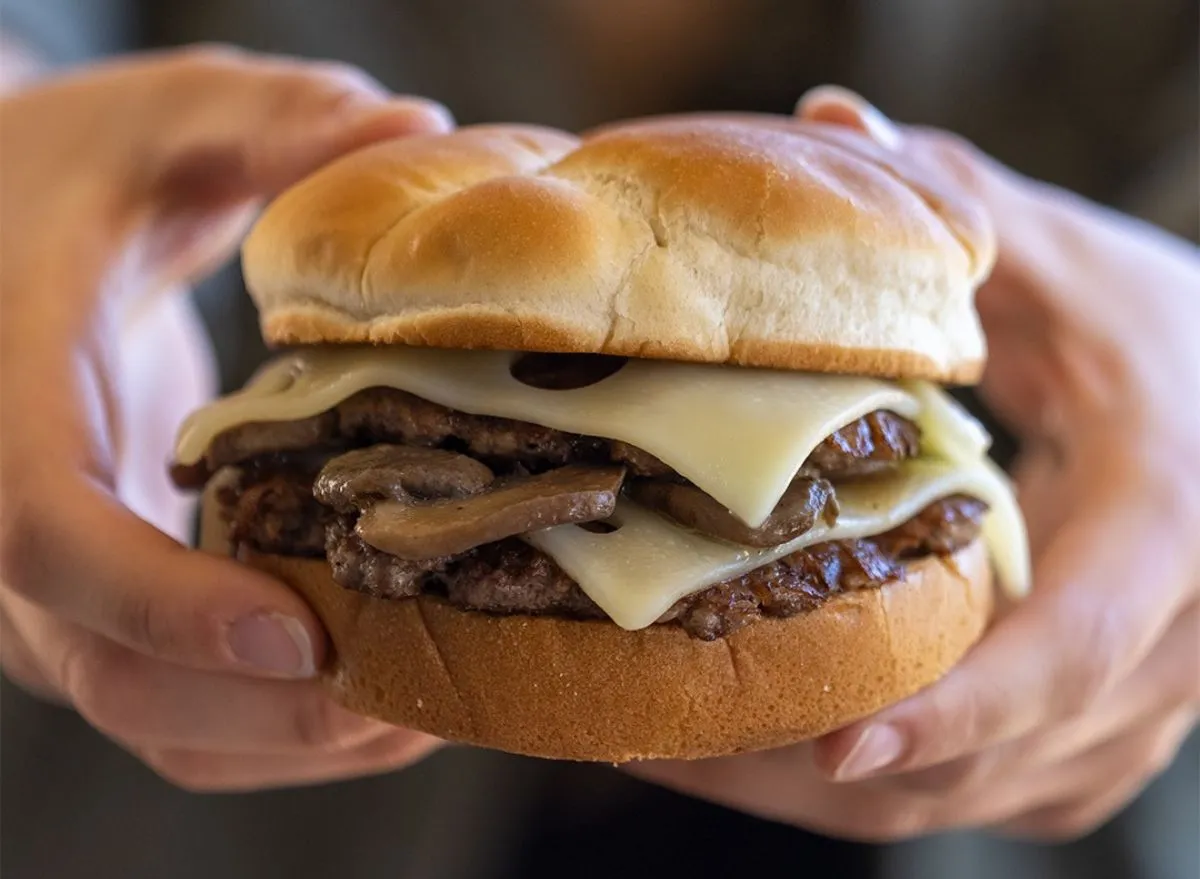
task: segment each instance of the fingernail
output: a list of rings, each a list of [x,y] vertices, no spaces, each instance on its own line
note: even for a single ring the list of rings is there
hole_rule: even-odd
[[[305,627],[296,619],[273,613],[260,613],[240,619],[231,626],[227,635],[227,643],[235,658],[244,664],[260,671],[275,675],[298,678],[312,677],[315,673],[312,642]]]
[[[901,755],[904,745],[901,735],[894,727],[884,724],[877,724],[869,727],[863,732],[834,773],[834,780],[839,781],[847,781],[860,779],[878,771],[895,762]]]
[[[850,122],[885,148],[896,150],[901,147],[903,138],[901,131],[889,118],[859,95],[851,90],[836,85],[823,85],[812,89],[800,98],[795,109],[796,116],[817,121]],[[850,113],[851,121],[844,118],[846,113]]]
[[[454,129],[456,125],[456,121],[451,111],[442,104],[430,101],[427,108],[430,115],[434,120],[440,130],[448,132]]]

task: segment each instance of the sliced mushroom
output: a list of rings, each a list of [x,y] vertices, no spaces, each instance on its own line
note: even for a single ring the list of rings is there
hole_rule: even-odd
[[[469,457],[441,450],[395,445],[378,445],[342,454],[327,462],[314,481],[314,495],[320,502],[344,512],[364,508],[382,500],[404,501],[463,498],[483,492],[494,482],[494,474],[487,466]]]
[[[581,523],[611,517],[625,473],[621,468],[571,467],[494,484],[488,491],[469,497],[428,502],[409,500],[384,500],[365,510],[355,529],[363,541],[379,550],[410,561],[452,555],[512,536],[567,523]]]
[[[659,480],[642,480],[634,482],[627,489],[633,499],[668,516],[683,525],[705,534],[736,543],[756,547],[772,547],[786,542],[811,529],[819,517],[831,521],[836,518],[837,508],[832,485],[823,479],[797,478],[790,486],[766,521],[758,527],[752,527],[741,521],[717,501],[692,485]]]

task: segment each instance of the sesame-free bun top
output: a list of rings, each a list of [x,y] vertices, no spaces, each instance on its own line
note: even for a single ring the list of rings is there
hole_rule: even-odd
[[[995,257],[992,230],[980,205],[936,178],[904,165],[901,157],[854,133],[772,116],[655,118],[616,126],[582,139],[550,129],[495,125],[381,143],[338,160],[286,191],[265,211],[244,246],[244,272],[269,343],[363,343],[610,354],[968,383],[978,379],[986,352],[972,297]]]

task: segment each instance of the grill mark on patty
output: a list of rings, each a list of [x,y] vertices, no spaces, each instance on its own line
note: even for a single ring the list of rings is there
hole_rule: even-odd
[[[511,538],[481,546],[462,554],[408,562],[370,547],[354,533],[354,514],[337,515],[311,498],[311,476],[297,478],[294,472],[288,477],[277,475],[243,489],[222,488],[217,498],[231,524],[235,542],[248,544],[261,551],[328,558],[336,581],[346,588],[384,599],[402,599],[427,593],[441,595],[460,608],[502,614],[547,614],[579,619],[603,619],[607,616],[551,558],[520,539]],[[909,521],[887,533],[868,539],[827,542],[811,546],[741,576],[719,583],[679,601],[657,622],[680,625],[693,637],[709,640],[723,637],[761,617],[787,617],[814,609],[838,593],[876,587],[903,576],[907,562],[932,555],[949,555],[977,539],[986,504],[972,497],[954,496],[929,505]]]
[[[409,562],[371,548],[355,534],[353,513],[340,515],[312,498],[313,477],[327,460],[348,450],[384,442],[459,452],[475,457],[501,475],[535,473],[563,466],[620,464],[641,478],[687,482],[648,452],[619,441],[577,435],[514,420],[462,413],[392,388],[372,388],[354,395],[326,413],[296,422],[246,424],[218,435],[201,465],[172,472],[181,485],[200,486],[219,468],[235,463],[239,475],[217,493],[234,541],[265,552],[327,558],[339,584],[380,598],[401,599],[428,592],[442,595],[460,607],[497,613],[543,613],[578,618],[605,618],[603,613],[549,557],[515,537],[490,543],[457,555]],[[876,586],[902,575],[904,561],[932,553],[949,553],[975,539],[984,506],[970,498],[960,498],[933,505],[893,534],[871,540],[818,544],[736,579],[714,585],[676,604],[659,622],[682,625],[694,638],[717,639],[761,616],[788,616],[811,609],[839,591]],[[806,480],[858,478],[883,472],[919,452],[919,428],[897,414],[880,409],[827,436],[796,474]]]
[[[724,637],[762,617],[784,618],[812,610],[839,593],[878,587],[903,577],[907,563],[931,555],[948,555],[970,544],[978,535],[986,504],[971,497],[954,496],[933,503],[913,519],[876,538],[826,542],[807,547],[739,577],[720,582],[680,600],[659,619],[657,624],[679,623],[690,636],[709,641]],[[549,614],[584,619],[607,619],[606,615],[552,559],[523,541],[511,540],[482,547],[445,572],[430,591],[441,593],[454,605],[471,610],[505,614]],[[942,522],[954,522],[953,528],[940,528]]]

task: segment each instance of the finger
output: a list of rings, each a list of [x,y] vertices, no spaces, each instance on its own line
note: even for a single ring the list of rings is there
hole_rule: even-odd
[[[61,168],[83,164],[94,176],[125,185],[137,180],[152,191],[183,190],[194,203],[209,194],[211,203],[272,194],[344,152],[379,140],[413,134],[443,133],[453,127],[452,117],[442,105],[421,98],[393,96],[360,71],[346,65],[275,58],[218,47],[199,47],[122,59],[58,78],[6,100],[0,107],[9,123],[1,126],[6,153],[21,157],[25,168],[39,171],[6,179],[4,206],[34,203],[45,194],[27,188],[48,175],[61,175]],[[78,120],[80,130],[99,133],[82,147],[71,137],[60,143],[43,143],[40,118],[52,108],[56,116]],[[80,229],[75,233],[97,235],[97,229]],[[113,213],[109,199],[101,209]]]
[[[887,149],[900,150],[904,143],[903,131],[880,111],[855,92],[836,85],[823,85],[809,91],[801,97],[795,108],[795,116],[806,121],[822,122],[852,129],[868,136]]]
[[[939,177],[949,177],[963,189],[974,194],[986,196],[990,203],[1006,197],[1007,182],[1017,177],[1012,171],[980,151],[967,141],[948,132],[908,125],[898,125],[857,93],[838,86],[824,85],[812,89],[800,98],[795,108],[795,117],[806,122],[817,122],[854,131],[865,135],[890,152],[904,154],[909,166],[937,172]]]
[[[220,137],[193,138],[191,142],[172,143],[173,150],[162,158],[163,166],[153,185],[159,195],[169,200],[211,203],[248,197],[273,195],[337,157],[379,141],[415,134],[443,133],[447,127],[427,102],[413,98],[376,99],[352,94],[330,93],[330,85],[306,79],[281,84],[289,88],[311,90],[312,105],[290,109],[289,114],[306,113],[293,120],[272,118],[269,103],[276,96],[269,93],[257,95],[265,106],[241,107],[241,119],[228,122]],[[241,121],[241,127],[233,128],[233,121]]]
[[[1078,789],[1070,789],[1067,796],[1056,798],[994,824],[992,828],[1003,835],[1043,841],[1066,841],[1087,835],[1116,815],[1118,811],[1134,800],[1151,781],[1171,766],[1183,742],[1195,727],[1195,712],[1180,712],[1137,737],[1096,748],[1073,766],[1074,774],[1080,778],[1100,781],[1100,788],[1093,785]]]
[[[1038,730],[1011,742],[939,765],[888,777],[892,783],[917,793],[927,793],[949,798],[970,796],[993,789],[1015,774],[1032,770],[1049,772],[1106,742],[1121,739],[1136,730],[1150,727],[1159,719],[1200,708],[1200,681],[1196,673],[1195,658],[1200,652],[1200,604],[1194,603],[1172,625],[1160,643],[1137,670],[1083,716],[1046,730]]]
[[[1052,765],[1160,718],[1200,709],[1200,676],[1197,672],[1197,658],[1200,654],[1200,603],[1194,603],[1171,624],[1169,630],[1144,663],[1107,698],[1084,716],[1042,736],[1035,752],[1031,747],[1028,752],[1029,758],[1045,765]]]
[[[817,746],[818,762],[837,780],[851,780],[883,772],[907,771],[946,762],[1021,736],[1042,725],[1075,716],[1100,699],[1144,660],[1189,596],[1192,572],[1183,570],[1187,563],[1179,551],[1178,523],[1150,484],[1110,470],[1078,498],[1079,516],[1063,526],[1037,564],[1034,593],[1010,615],[999,622],[967,657],[937,684],[877,716],[825,737]]]
[[[1051,388],[1061,384],[1066,369],[1063,361],[1061,316],[1029,296],[1028,267],[1007,241],[979,293],[976,303],[991,351],[981,390],[1000,422],[1024,438],[1058,436],[1057,428],[1064,425],[1065,415],[1049,405]],[[797,104],[796,115],[804,121],[818,122],[864,134],[883,147],[903,154],[905,162],[933,172],[935,179],[949,179],[964,191],[980,196],[987,202],[1001,238],[1009,237],[1012,217],[1023,218],[1028,212],[1012,210],[1014,187],[1008,185],[1014,175],[957,138],[945,133],[897,126],[857,94],[836,86],[821,86],[807,93]],[[993,381],[993,375],[1003,375],[1003,381]]]
[[[333,702],[318,682],[266,681],[187,669],[151,659],[27,604],[12,615],[15,627],[37,657],[48,679],[89,723],[116,740],[137,747],[163,749],[196,749],[224,753],[330,753],[351,747],[394,730],[392,726],[351,713]]]
[[[857,786],[833,784],[823,777],[812,762],[811,743],[803,742],[792,746],[734,756],[691,761],[673,760],[632,761],[619,767],[631,775],[691,796],[707,800],[760,817],[825,830],[837,826],[842,803],[857,802]],[[818,823],[822,805],[829,821],[823,825]]]
[[[224,49],[202,48],[182,53],[171,61],[171,78],[161,99],[172,102],[173,127],[157,151],[161,165],[158,184],[165,192],[181,192],[192,199],[198,193],[273,194],[338,156],[376,141],[408,135],[444,133],[454,125],[448,110],[436,102],[414,97],[393,97],[361,71],[348,65],[267,58]]]
[[[297,756],[273,753],[236,755],[184,750],[162,750],[145,752],[141,756],[157,772],[172,784],[194,792],[236,792],[306,785],[384,773],[405,767],[427,756],[441,744],[440,740],[424,734],[405,730],[393,730],[379,737],[346,750],[330,754]]]
[[[9,679],[33,695],[48,701],[63,702],[63,695],[51,683],[34,654],[13,624],[4,603],[0,600],[0,667]]]
[[[0,581],[20,595],[85,627],[146,654],[197,667],[296,677],[311,677],[324,659],[324,634],[307,604],[282,584],[233,562],[191,552],[130,513],[112,495],[117,400],[101,376],[114,376],[116,360],[108,350],[95,355],[115,362],[102,369],[69,352],[69,330],[48,342],[45,324],[60,316],[69,321],[83,321],[82,311],[64,306],[59,314],[37,309],[9,309],[0,325],[0,377],[4,404],[0,411],[0,495]],[[52,282],[88,283],[82,259],[48,264],[41,277],[50,285],[45,302],[71,303]]]
[[[1150,780],[1168,767],[1193,721],[1194,713],[1190,708],[1163,718],[1156,717],[1056,764],[1010,764],[1010,770],[981,785],[957,791],[928,791],[916,801],[935,804],[928,828],[938,830],[976,828],[1009,824],[1022,816],[1043,815],[1068,803],[1071,810],[1082,810],[1098,821],[1128,801]],[[878,791],[901,791],[894,778],[882,778],[872,781]],[[1048,825],[1044,829],[1049,835],[1063,832]]]
[[[771,820],[783,822],[833,837],[871,843],[891,842],[911,838],[938,829],[944,821],[942,797],[915,793],[884,780],[845,784],[829,782],[812,762],[810,743],[770,751],[702,761],[652,761],[626,765],[627,772],[687,794]]]
[[[53,474],[37,473],[37,485],[7,480],[7,499],[0,522],[0,574],[5,584],[28,600],[83,627],[148,656],[198,668],[301,678],[313,676],[324,658],[324,631],[302,598],[275,580],[230,560],[191,551],[132,515],[103,489],[80,475],[63,470]]]
[[[912,137],[910,129],[900,127],[857,94],[836,86],[822,86],[803,96],[797,104],[796,113],[802,123],[820,123],[806,127],[808,136],[834,143],[839,148],[883,167],[913,189],[956,235],[971,261],[974,279],[981,282],[995,261],[992,219],[978,200],[964,197],[964,193],[980,191],[979,180],[971,179],[972,185],[965,185],[962,176],[983,177],[972,161],[957,162],[948,174],[949,163],[940,157],[934,157],[925,137]],[[960,149],[952,152],[973,156],[973,151]]]
[[[1059,765],[1018,765],[982,785],[956,789],[917,790],[892,776],[858,782],[834,783],[827,781],[811,762],[807,744],[756,754],[694,762],[654,761],[627,766],[633,774],[676,790],[770,819],[785,822],[839,838],[870,842],[893,842],[941,831],[1003,825],[1061,802],[1072,804],[1072,814],[1083,813],[1098,820],[1123,804],[1153,776],[1169,764],[1195,716],[1189,709],[1163,721],[1155,719],[1111,741],[1107,741]]]
[[[157,134],[155,156],[142,171],[156,209],[146,219],[147,236],[141,263],[156,266],[166,282],[197,277],[222,259],[242,236],[260,200],[273,195],[337,157],[376,142],[408,135],[445,133],[454,124],[445,107],[424,99],[392,96],[361,71],[348,65],[270,58],[203,48],[187,52],[171,61],[174,86],[168,135]],[[249,210],[215,215],[213,209],[250,200]],[[163,267],[163,254],[172,256]]]

